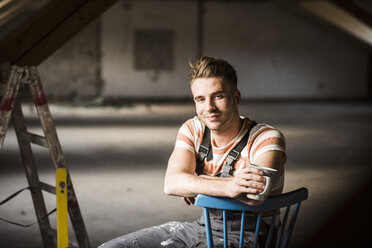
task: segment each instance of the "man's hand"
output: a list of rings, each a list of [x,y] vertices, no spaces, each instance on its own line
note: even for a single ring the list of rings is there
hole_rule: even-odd
[[[265,189],[265,185],[266,179],[262,176],[263,172],[258,169],[250,167],[248,167],[238,171],[232,179],[227,185],[226,190],[226,195],[231,198],[237,198],[243,194],[246,198],[246,194],[250,193],[254,194],[261,193]]]

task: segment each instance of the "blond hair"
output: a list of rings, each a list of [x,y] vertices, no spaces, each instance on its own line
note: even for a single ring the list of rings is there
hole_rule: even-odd
[[[237,77],[236,72],[233,66],[226,61],[221,59],[217,59],[210,57],[205,56],[193,63],[191,62],[189,63],[191,71],[189,75],[190,79],[191,79],[190,84],[192,84],[195,79],[200,78],[206,78],[213,77],[220,78],[227,81],[233,85],[235,90],[237,87]]]

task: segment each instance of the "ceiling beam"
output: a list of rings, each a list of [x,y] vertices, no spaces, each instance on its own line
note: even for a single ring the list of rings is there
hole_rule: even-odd
[[[372,28],[372,15],[366,11],[361,7],[353,2],[354,1],[346,0],[331,0],[332,3],[343,9],[347,12],[354,16],[358,19],[366,24],[371,28]]]
[[[372,28],[368,25],[352,14],[330,1],[313,0],[315,1],[299,1],[298,4],[303,8],[339,28],[355,37],[372,47]],[[363,12],[359,12],[360,15]],[[356,11],[356,9],[353,10]]]
[[[346,11],[342,8],[330,1],[322,0],[271,0],[269,1],[296,17],[304,20],[316,26],[321,28],[339,38],[349,42],[353,45],[361,48],[367,52],[372,52],[372,30],[369,25],[363,22],[358,18]]]
[[[20,65],[38,65],[51,55],[70,39],[117,1],[118,0],[53,0],[27,21],[27,23],[14,32],[1,42],[0,47],[0,63],[8,63]]]

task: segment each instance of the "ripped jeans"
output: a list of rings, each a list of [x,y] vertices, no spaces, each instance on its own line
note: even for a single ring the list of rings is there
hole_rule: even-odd
[[[198,221],[190,222],[181,222],[173,221],[164,224],[143,229],[114,239],[103,244],[98,248],[182,248],[207,247],[204,220],[204,216],[202,216]],[[216,212],[217,213],[211,213],[211,222],[213,239],[215,248],[224,247],[223,240],[223,225],[220,213]],[[228,247],[239,247],[239,237],[240,233],[239,229],[240,225],[240,218],[235,218],[232,214],[228,221],[228,225],[229,243]],[[247,216],[244,234],[244,247],[251,248],[253,244],[256,216],[248,215]],[[263,227],[260,236],[264,237],[267,233],[269,226],[262,222]]]

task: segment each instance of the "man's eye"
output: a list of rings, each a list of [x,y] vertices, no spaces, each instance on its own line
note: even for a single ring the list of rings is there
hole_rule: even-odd
[[[204,98],[198,98],[197,97],[196,102],[204,102]]]
[[[219,94],[214,97],[217,99],[222,99],[223,97],[223,95],[221,94]]]

